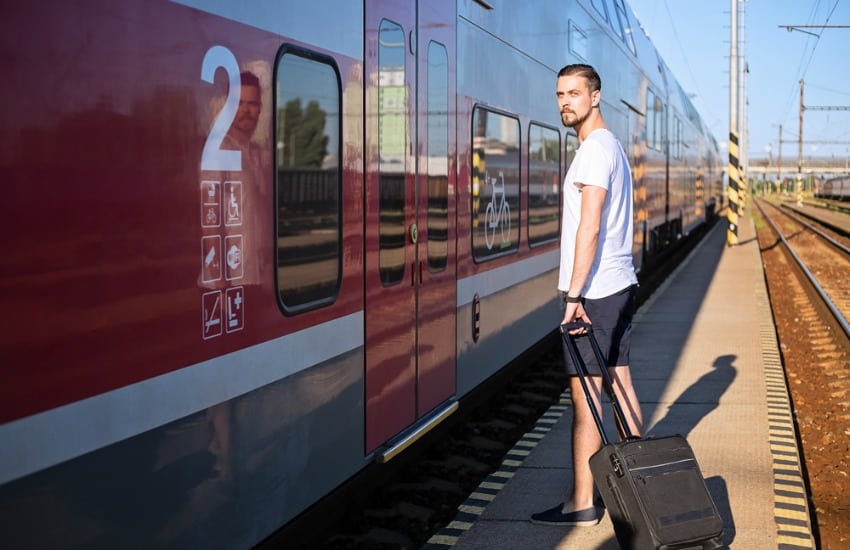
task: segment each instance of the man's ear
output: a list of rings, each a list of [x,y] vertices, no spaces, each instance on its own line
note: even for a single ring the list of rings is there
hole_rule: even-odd
[[[601,95],[601,91],[597,90],[592,93],[592,106],[594,107],[598,107]]]

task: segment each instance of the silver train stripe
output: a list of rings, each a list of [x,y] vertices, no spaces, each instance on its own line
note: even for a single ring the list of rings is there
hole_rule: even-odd
[[[115,443],[262,387],[312,366],[363,346],[364,330],[364,315],[361,311],[310,328],[111,391],[24,418],[0,425],[0,484],[5,483]]]
[[[476,294],[481,298],[494,294],[520,283],[558,268],[560,255],[560,250],[556,249],[549,252],[519,261],[516,261],[504,266],[459,280],[457,284],[457,308],[470,304]],[[556,295],[556,289],[552,288],[553,299]]]

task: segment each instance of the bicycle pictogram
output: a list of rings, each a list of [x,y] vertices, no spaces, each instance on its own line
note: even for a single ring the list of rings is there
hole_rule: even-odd
[[[488,250],[492,249],[495,242],[496,229],[500,228],[502,248],[509,244],[510,234],[510,209],[505,194],[504,174],[501,170],[497,177],[489,178],[489,176],[485,171],[485,182],[488,182],[492,188],[492,193],[491,198],[486,207],[484,229],[485,235],[485,239]]]

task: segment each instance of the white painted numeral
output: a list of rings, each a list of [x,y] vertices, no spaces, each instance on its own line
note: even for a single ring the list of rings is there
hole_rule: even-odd
[[[242,171],[242,151],[221,149],[221,145],[234,119],[238,109],[241,91],[239,67],[235,57],[231,51],[223,46],[218,45],[210,48],[205,55],[202,65],[201,77],[203,81],[213,84],[217,68],[222,68],[226,71],[229,81],[229,91],[225,103],[216,120],[207,138],[202,152],[201,165],[201,170],[222,171]]]

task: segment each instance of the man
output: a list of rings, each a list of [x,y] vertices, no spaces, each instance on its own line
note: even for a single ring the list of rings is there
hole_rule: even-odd
[[[225,141],[231,143],[240,149],[249,149],[254,132],[258,124],[261,107],[261,88],[259,78],[248,70],[240,73],[241,91],[238,109]]]
[[[239,104],[232,123],[222,142],[222,149],[237,150],[241,152],[241,172],[228,172],[223,177],[231,193],[223,192],[222,199],[226,222],[229,215],[233,221],[227,229],[228,234],[235,238],[236,246],[233,265],[243,275],[232,282],[236,285],[254,285],[263,283],[267,268],[265,239],[272,235],[271,224],[265,217],[271,189],[266,176],[270,164],[269,147],[260,144],[266,140],[265,136],[255,136],[259,123],[262,106],[262,90],[259,78],[250,71],[243,71],[240,75],[241,86]]]
[[[558,74],[556,94],[563,124],[577,131],[580,146],[566,176],[564,184],[560,274],[558,287],[564,297],[565,309],[562,323],[581,321],[592,323],[616,390],[633,434],[642,432],[642,416],[632,384],[628,363],[632,317],[634,313],[637,281],[632,260],[633,231],[632,202],[632,185],[628,160],[619,142],[607,128],[600,110],[601,80],[594,68],[588,65],[577,64],[564,67]],[[573,410],[572,440],[573,468],[572,492],[564,502],[544,512],[532,515],[532,523],[583,526],[598,524],[605,512],[601,502],[594,499],[594,490],[589,458],[602,444],[573,363],[565,352],[565,366],[569,376]],[[601,374],[586,338],[579,338],[578,343],[591,375],[588,380],[595,407],[600,411]]]

